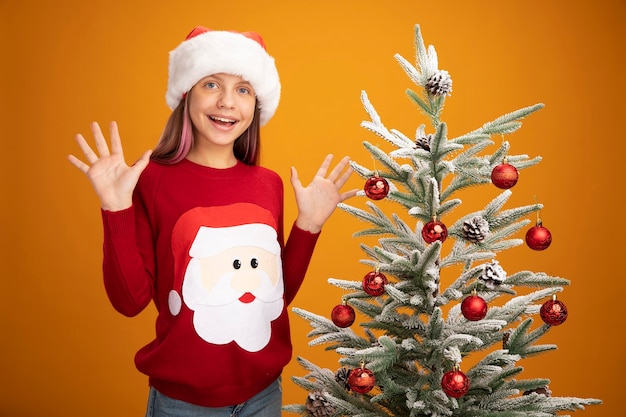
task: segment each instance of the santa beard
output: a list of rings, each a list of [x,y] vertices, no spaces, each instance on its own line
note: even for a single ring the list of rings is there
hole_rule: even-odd
[[[261,270],[256,271],[261,277],[261,284],[254,292],[255,300],[245,303],[238,299],[244,295],[239,291],[234,290],[231,285],[233,273],[221,277],[209,293],[200,283],[200,265],[191,259],[182,287],[184,301],[190,309],[194,311],[193,318],[194,327],[198,335],[205,341],[216,344],[227,344],[233,341],[246,351],[253,352],[259,351],[267,345],[271,337],[271,322],[280,316],[284,306],[282,274],[279,274],[279,279],[276,285],[272,284],[269,277]]]

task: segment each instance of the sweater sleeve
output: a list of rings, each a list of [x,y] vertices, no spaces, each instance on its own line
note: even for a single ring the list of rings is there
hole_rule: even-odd
[[[141,216],[137,212],[137,205],[124,210],[113,212],[102,210],[104,238],[103,247],[103,274],[105,289],[110,301],[115,309],[122,314],[129,317],[137,315],[150,303],[153,293],[153,273],[154,267],[150,267],[151,262],[145,262],[138,244],[139,225],[136,219]]]
[[[297,227],[294,221],[290,234],[283,251],[283,273],[285,281],[285,293],[286,303],[289,304],[293,301],[304,279],[307,270],[317,241],[320,234],[316,234],[305,231]]]

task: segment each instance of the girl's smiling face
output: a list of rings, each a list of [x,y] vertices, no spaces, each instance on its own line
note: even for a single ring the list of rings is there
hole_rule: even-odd
[[[194,143],[188,157],[193,161],[201,163],[209,158],[213,160],[218,157],[228,158],[227,165],[235,162],[233,152],[233,145],[236,139],[242,135],[250,125],[253,119],[256,105],[256,96],[251,84],[239,76],[225,73],[218,73],[203,78],[190,90],[189,113],[193,125]]]

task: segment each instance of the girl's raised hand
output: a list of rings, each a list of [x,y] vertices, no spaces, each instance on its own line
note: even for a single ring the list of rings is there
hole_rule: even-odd
[[[310,184],[306,187],[302,186],[295,168],[291,167],[291,183],[294,189],[298,213],[296,224],[301,229],[317,234],[339,203],[356,195],[357,189],[341,192],[341,188],[345,185],[353,171],[349,166],[350,158],[345,156],[329,173],[327,173],[334,155],[327,155]]]
[[[110,150],[98,123],[92,122],[91,127],[97,153],[92,149],[81,134],[76,135],[76,140],[84,155],[87,162],[82,161],[73,155],[68,155],[68,160],[88,177],[101,203],[102,209],[112,211],[124,210],[132,205],[132,195],[141,173],[148,164],[151,151],[146,151],[134,165],[128,166],[125,161],[117,124],[114,122],[110,122],[110,138],[111,146]]]

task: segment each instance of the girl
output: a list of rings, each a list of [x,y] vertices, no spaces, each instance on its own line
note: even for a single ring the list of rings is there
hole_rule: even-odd
[[[351,173],[347,156],[329,171],[333,155],[326,156],[311,184],[304,188],[292,166],[291,179],[299,212],[285,244],[283,228],[283,184],[278,174],[257,165],[259,157],[259,128],[274,115],[280,96],[280,83],[274,62],[258,34],[212,31],[198,26],[170,55],[166,101],[173,110],[155,150],[146,152],[133,166],[126,165],[116,123],[110,125],[110,150],[97,122],[90,125],[97,150],[93,150],[82,135],[75,136],[87,162],[70,155],[69,161],[87,175],[101,203],[104,232],[103,274],[106,292],[114,308],[126,316],[138,315],[152,300],[158,310],[155,339],[136,353],[136,367],[149,377],[150,392],[146,416],[279,416],[281,407],[280,374],[292,356],[287,309],[303,279],[321,228],[339,202],[356,195],[356,190],[341,192]]]

